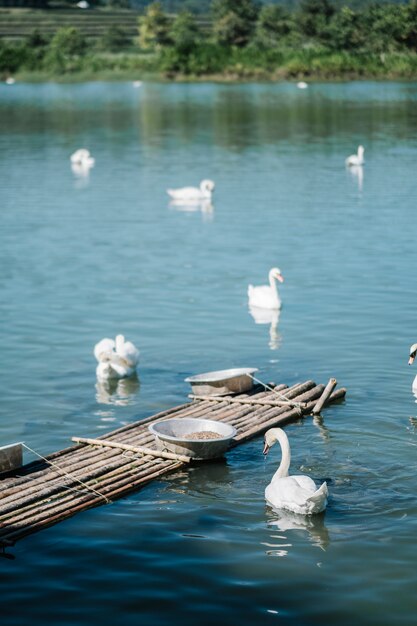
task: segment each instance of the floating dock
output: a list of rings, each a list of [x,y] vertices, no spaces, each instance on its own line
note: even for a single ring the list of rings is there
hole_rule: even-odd
[[[111,502],[142,487],[154,479],[186,465],[189,459],[156,451],[153,435],[148,430],[149,424],[163,419],[188,417],[218,420],[232,424],[238,432],[230,445],[236,446],[263,433],[269,428],[283,425],[307,415],[319,413],[324,405],[343,399],[346,391],[343,387],[333,392],[336,382],[334,378],[325,386],[309,381],[291,386],[282,385],[255,386],[250,393],[226,396],[189,396],[193,401],[169,409],[91,440],[73,437],[77,444],[0,476],[0,547],[10,546],[22,538],[53,525],[87,509]]]

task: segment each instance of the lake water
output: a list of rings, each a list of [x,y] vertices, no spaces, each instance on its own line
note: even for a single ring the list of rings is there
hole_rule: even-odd
[[[410,386],[417,371],[407,366],[409,345],[417,340],[416,280],[412,275],[417,265],[417,83],[313,84],[301,91],[292,84],[196,85],[123,84],[41,85],[0,85],[0,315],[1,443],[23,440],[42,455],[68,446],[73,435],[93,437],[187,400],[186,375],[230,367],[258,367],[261,380],[291,384],[311,378],[324,383],[333,375],[349,391],[345,402],[325,410],[322,422],[310,418],[286,428],[292,447],[291,471],[329,482],[330,498],[325,516],[299,522],[273,512],[265,505],[263,491],[280,459],[277,447],[263,460],[261,437],[231,451],[225,461],[176,472],[115,503],[91,510],[19,542],[10,552],[15,560],[0,559],[3,626],[150,624],[154,626],[209,624],[373,625],[416,624],[415,570],[417,557],[417,408]],[[122,333],[140,348],[139,382],[120,385],[112,393],[96,386],[93,348],[98,339]],[[265,284],[270,267],[279,266],[286,280],[280,289],[283,305],[279,318],[258,324],[247,307],[247,284]],[[197,184],[206,177],[217,183],[211,206],[171,207],[165,188]],[[72,172],[68,156],[79,147],[88,147],[97,161],[87,176]],[[346,170],[343,160],[363,143],[366,163],[361,172]]]

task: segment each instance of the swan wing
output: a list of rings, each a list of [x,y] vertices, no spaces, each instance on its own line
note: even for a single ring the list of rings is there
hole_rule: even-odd
[[[121,357],[132,367],[136,366],[139,361],[139,351],[133,343],[129,341],[126,341],[117,352],[119,355]]]
[[[185,188],[173,189],[168,189],[167,192],[172,198],[177,199],[197,199],[201,197],[201,189],[194,187],[183,187]]]
[[[105,358],[108,358],[109,353],[113,352],[115,348],[115,343],[113,339],[108,338],[104,338],[94,346],[94,355],[97,361],[101,361]]]
[[[311,514],[321,512],[325,507],[327,503],[327,486],[325,482],[318,490],[312,478],[305,482],[306,477],[299,476],[295,477],[278,478],[272,481],[267,487],[265,491],[265,498],[273,507],[287,509],[297,513],[306,514]],[[303,479],[300,486],[299,478]]]
[[[273,291],[270,286],[255,286],[249,285],[248,289],[249,305],[256,306],[261,308],[278,309],[280,305],[280,301],[279,298],[275,297],[275,293]]]

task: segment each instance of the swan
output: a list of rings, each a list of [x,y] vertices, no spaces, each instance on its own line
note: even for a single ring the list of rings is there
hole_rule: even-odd
[[[185,187],[177,189],[167,189],[168,195],[175,200],[195,200],[210,199],[215,187],[214,182],[206,179],[200,182],[200,187]]]
[[[364,148],[361,144],[358,148],[357,154],[350,155],[346,160],[345,162],[347,166],[352,166],[363,165],[365,161],[364,160]]]
[[[273,508],[289,510],[297,514],[308,515],[320,513],[326,508],[328,491],[327,484],[325,481],[318,489],[310,477],[302,475],[294,476],[289,476],[288,472],[291,458],[289,442],[287,436],[283,430],[279,428],[274,428],[269,430],[265,433],[263,453],[266,455],[272,445],[279,441],[282,452],[281,462],[269,485],[265,488],[265,499]]]
[[[269,285],[257,286],[249,285],[248,290],[249,306],[270,309],[278,309],[281,307],[281,303],[276,284],[275,279],[280,282],[284,282],[284,279],[279,268],[272,268],[269,272]]]
[[[299,81],[297,84],[297,87],[300,89],[305,89],[309,86],[308,85],[307,83],[303,81]]]
[[[84,148],[82,148],[75,151],[70,157],[71,163],[88,167],[92,167],[95,163],[95,159],[91,156],[90,151]]]
[[[416,357],[417,353],[417,342],[410,347],[409,358],[408,365],[412,365]],[[413,381],[412,386],[412,390],[417,390],[417,374]]]
[[[136,367],[139,361],[139,351],[132,342],[126,341],[123,335],[117,335],[115,340],[107,338],[103,339],[94,346],[94,355],[99,364],[96,370],[97,379],[101,380],[116,379],[125,378],[131,376],[136,372]]]

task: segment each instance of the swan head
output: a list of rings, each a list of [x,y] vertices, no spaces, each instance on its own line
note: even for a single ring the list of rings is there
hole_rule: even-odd
[[[365,150],[363,146],[361,145],[359,145],[358,150],[358,154],[359,158],[362,158],[364,154],[364,150]]]
[[[408,364],[411,365],[412,365],[416,357],[417,353],[417,342],[410,347],[409,358]]]
[[[264,436],[264,443],[263,454],[266,455],[268,454],[270,448],[278,441],[283,440],[287,440],[287,437],[283,430],[279,428],[272,428],[267,431]]]
[[[213,181],[208,179],[204,179],[206,180],[201,181],[200,186],[201,191],[208,193],[212,193],[214,191],[215,185]]]
[[[280,283],[284,282],[284,279],[279,268],[274,267],[274,268],[271,269],[269,273],[269,277],[270,279],[273,278],[277,279]]]

